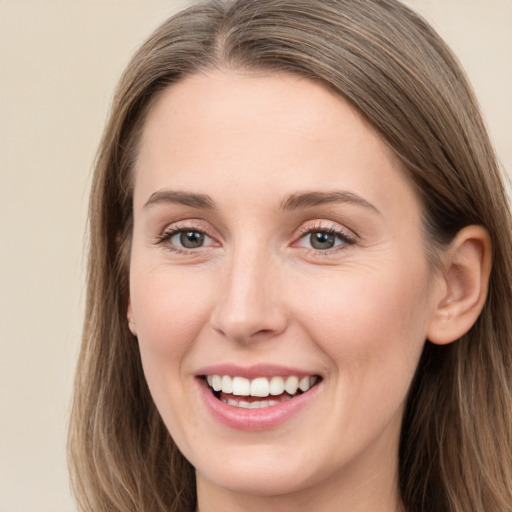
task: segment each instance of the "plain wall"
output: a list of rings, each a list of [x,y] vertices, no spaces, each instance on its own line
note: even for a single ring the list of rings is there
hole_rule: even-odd
[[[0,512],[67,512],[75,510],[68,484],[65,452],[66,428],[70,403],[73,371],[78,351],[83,309],[84,258],[82,252],[90,171],[116,80],[136,47],[170,13],[185,5],[186,1],[142,0],[0,0],[0,324],[1,340],[0,373]],[[512,171],[512,0],[408,0],[408,4],[418,9],[441,33],[459,56],[476,89],[493,139],[505,168]]]

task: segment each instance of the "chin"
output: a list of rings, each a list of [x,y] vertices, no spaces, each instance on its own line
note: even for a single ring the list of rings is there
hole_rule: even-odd
[[[315,485],[317,479],[314,475],[304,471],[304,467],[288,467],[274,461],[263,463],[251,461],[247,463],[220,467],[207,468],[204,473],[197,469],[196,473],[215,485],[237,494],[257,496],[267,496],[290,495]]]
[[[322,482],[329,479],[329,475],[335,470],[328,461],[328,457],[313,458],[310,449],[297,450],[297,445],[292,447],[282,440],[279,447],[264,444],[229,446],[207,453],[203,452],[198,458],[193,456],[189,459],[196,469],[196,476],[213,485],[237,494],[257,496],[267,496],[292,495],[318,485]]]

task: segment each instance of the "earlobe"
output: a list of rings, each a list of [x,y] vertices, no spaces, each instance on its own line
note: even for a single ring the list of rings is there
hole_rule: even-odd
[[[129,298],[128,296],[127,315],[128,325],[131,332],[134,336],[137,336],[137,332],[136,325],[133,314],[133,313],[130,296]]]
[[[443,272],[442,277],[443,291],[441,299],[437,303],[428,327],[427,338],[433,343],[441,345],[450,343],[460,338],[473,326],[483,308],[487,295],[489,278],[492,262],[492,252],[490,239],[487,230],[481,226],[472,225],[464,228],[458,233],[449,247],[442,256],[443,266]]]

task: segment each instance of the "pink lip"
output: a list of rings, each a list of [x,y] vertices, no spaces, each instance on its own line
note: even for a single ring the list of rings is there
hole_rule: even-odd
[[[318,393],[322,383],[317,384],[304,393],[294,397],[290,400],[269,407],[253,409],[247,409],[228,405],[216,398],[203,378],[196,379],[200,393],[208,411],[216,421],[230,428],[245,431],[258,431],[271,429],[279,426],[298,413],[310,403],[315,398]],[[229,371],[221,374],[230,375]],[[235,373],[235,375],[240,375],[240,373]],[[276,375],[284,375],[280,373]]]
[[[201,368],[197,373],[198,376],[219,375],[240,376],[249,379],[253,379],[259,377],[288,376],[292,375],[300,378],[306,376],[316,375],[316,373],[278,365],[266,364],[261,364],[245,367],[229,363],[224,364],[214,365]]]

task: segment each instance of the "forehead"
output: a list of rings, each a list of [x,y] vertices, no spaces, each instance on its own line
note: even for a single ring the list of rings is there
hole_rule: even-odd
[[[235,189],[239,195],[246,189],[251,199],[258,193],[268,196],[271,191],[284,195],[303,190],[340,187],[378,201],[393,202],[398,188],[405,188],[412,200],[412,191],[402,176],[403,170],[399,161],[370,124],[341,97],[312,81],[289,74],[236,73],[231,71],[217,70],[209,73],[194,75],[165,90],[155,103],[149,114],[144,128],[135,171],[135,202],[141,202],[154,192],[165,187],[180,188],[203,193],[222,194]]]
[[[227,70],[216,70],[208,73],[193,75],[164,90],[151,109],[144,130],[143,145],[154,147],[164,142],[164,138],[172,136],[176,142],[175,146],[188,142],[187,137],[190,133],[194,134],[195,141],[203,144],[209,140],[220,148],[229,142],[222,139],[226,132],[253,138],[266,133],[271,137],[279,135],[279,147],[288,142],[293,143],[300,138],[316,145],[333,143],[358,144],[362,143],[376,147],[388,158],[393,158],[393,153],[386,147],[370,124],[340,96],[315,82],[295,75],[280,73],[235,72]]]

